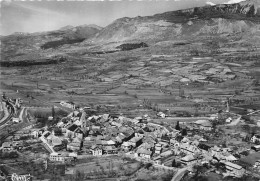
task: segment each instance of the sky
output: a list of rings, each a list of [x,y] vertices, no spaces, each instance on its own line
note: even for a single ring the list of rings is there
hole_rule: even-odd
[[[56,30],[62,27],[69,25],[75,26],[87,24],[95,24],[104,27],[111,23],[118,18],[126,17],[147,16],[165,12],[194,7],[203,6],[207,4],[210,5],[225,3],[234,3],[242,0],[167,0],[136,0],[108,1],[110,0],[98,1],[93,0],[91,1],[77,1],[73,0],[63,1],[41,1],[37,0],[31,1],[25,1],[3,0],[0,7],[0,35],[8,35],[17,32],[38,32]]]

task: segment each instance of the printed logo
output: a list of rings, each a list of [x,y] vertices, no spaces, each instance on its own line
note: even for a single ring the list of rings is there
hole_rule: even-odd
[[[31,181],[31,175],[30,174],[26,175],[17,175],[15,172],[13,175],[12,173],[11,180],[14,181]]]

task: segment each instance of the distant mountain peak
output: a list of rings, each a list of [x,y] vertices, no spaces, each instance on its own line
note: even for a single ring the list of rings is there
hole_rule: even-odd
[[[74,28],[72,25],[68,25],[66,26],[65,26],[59,29],[60,30],[68,30]]]

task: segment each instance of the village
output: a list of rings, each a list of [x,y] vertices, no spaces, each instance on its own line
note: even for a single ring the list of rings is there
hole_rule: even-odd
[[[196,176],[209,175],[214,172],[222,177],[242,178],[253,174],[256,178],[260,179],[260,135],[254,130],[250,133],[238,129],[237,125],[243,123],[243,116],[231,112],[227,103],[227,109],[212,115],[208,115],[207,119],[200,119],[193,121],[177,121],[171,124],[167,122],[156,123],[148,114],[133,118],[129,118],[122,115],[116,116],[108,114],[94,115],[89,107],[82,108],[69,103],[61,102],[61,105],[72,109],[71,113],[55,122],[55,113],[47,118],[50,125],[36,128],[33,124],[16,132],[11,136],[7,137],[2,143],[1,148],[1,157],[8,157],[15,160],[13,164],[18,163],[20,157],[25,157],[40,161],[45,171],[51,168],[51,172],[55,174],[65,176],[72,175],[76,173],[83,175],[82,179],[91,178],[89,179],[99,178],[99,174],[102,170],[103,178],[107,177],[106,171],[110,170],[111,165],[106,167],[106,159],[113,159],[113,164],[112,171],[116,172],[111,175],[122,180],[126,179],[124,174],[117,174],[119,168],[124,168],[123,164],[125,159],[131,159],[133,173],[127,173],[133,178],[134,173],[137,180],[138,170],[145,168],[153,167],[160,170],[167,170],[171,172],[171,180],[175,181]],[[2,162],[0,168],[2,178],[11,178],[12,174],[18,174],[9,170],[8,162]],[[87,167],[88,160],[105,160],[95,164],[99,165],[99,169]],[[22,100],[18,99],[11,105],[16,109],[21,109]],[[166,113],[158,112],[157,117],[167,120],[168,116]],[[247,115],[257,114],[259,111],[248,110]],[[10,98],[4,98],[2,103],[10,104]],[[36,172],[31,172],[33,180],[37,180]],[[37,149],[29,145],[38,145]],[[15,123],[18,119],[11,119]],[[11,106],[8,110],[12,112]],[[208,168],[203,172],[203,168]],[[121,159],[117,163],[117,159]]]

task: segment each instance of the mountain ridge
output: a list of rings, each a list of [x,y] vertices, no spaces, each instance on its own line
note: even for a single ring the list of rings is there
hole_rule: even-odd
[[[158,41],[167,39],[167,37],[171,39],[178,36],[205,33],[207,29],[213,28],[207,33],[232,33],[248,31],[250,32],[253,25],[260,23],[259,5],[257,1],[249,0],[233,4],[223,4],[211,6],[196,7],[182,10],[172,11],[162,13],[151,16],[146,16],[142,17],[138,16],[133,18],[125,17],[118,19],[114,21],[99,32],[90,40],[92,42],[110,41],[115,42],[120,41],[128,41],[141,39],[142,40],[151,39],[155,40],[158,39]],[[202,32],[197,28],[201,26]],[[190,33],[189,33],[184,29],[189,29]],[[193,32],[191,27],[194,27]]]
[[[114,47],[112,45],[108,48],[113,50],[122,43],[139,43],[143,42],[148,44],[153,45],[161,41],[172,41],[186,39],[193,39],[202,36],[219,36],[237,34],[241,34],[246,38],[255,34],[257,40],[260,27],[260,22],[259,5],[258,1],[252,0],[248,0],[235,4],[225,4],[210,6],[197,7],[181,10],[165,12],[151,16],[138,16],[133,18],[123,17],[115,20],[110,24],[103,28],[96,25],[66,26],[58,30],[46,32],[20,35],[12,35],[5,37],[1,37],[3,45],[2,53],[3,51],[2,59],[6,60],[19,59],[20,56],[26,56],[29,54],[47,54],[49,49],[56,52],[63,53],[65,47],[72,46],[77,49],[86,47],[90,45],[95,45],[110,43],[115,43]]]

